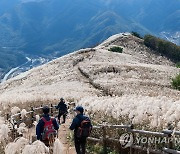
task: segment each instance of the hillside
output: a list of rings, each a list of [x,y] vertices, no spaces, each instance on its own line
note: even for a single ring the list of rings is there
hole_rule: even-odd
[[[44,102],[42,103],[56,102],[60,97],[64,97],[67,101],[73,101],[86,107],[90,111],[112,115],[113,117],[118,119],[127,118],[134,123],[138,123],[144,121],[148,121],[152,127],[158,127],[163,126],[168,122],[174,120],[180,120],[178,115],[180,106],[180,92],[172,89],[170,84],[171,80],[180,70],[179,68],[173,67],[174,64],[163,57],[156,55],[146,47],[143,44],[143,40],[135,37],[127,33],[118,34],[111,37],[95,48],[85,49],[80,50],[57,59],[39,67],[35,68],[7,81],[0,85],[0,97],[1,103],[4,109],[9,108],[13,103],[25,105],[34,102]],[[114,45],[123,47],[123,53],[116,53],[108,51],[109,48]]]

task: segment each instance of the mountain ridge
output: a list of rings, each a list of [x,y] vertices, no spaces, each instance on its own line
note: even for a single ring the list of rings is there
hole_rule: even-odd
[[[77,105],[82,105],[91,116],[98,115],[102,115],[101,119],[107,116],[115,119],[120,122],[137,124],[141,124],[141,126],[145,123],[148,128],[160,128],[164,127],[176,117],[178,121],[179,106],[180,100],[179,101],[180,91],[171,88],[171,79],[180,72],[180,68],[176,68],[173,63],[166,58],[156,54],[144,45],[142,40],[128,33],[122,33],[113,36],[94,48],[82,49],[69,54],[49,62],[41,66],[32,69],[15,77],[10,79],[5,82],[0,84],[0,98],[3,109],[9,108],[15,105],[27,106],[31,104],[41,104],[57,103],[62,96],[67,102],[73,102]],[[123,53],[117,53],[109,51],[110,47],[118,46],[123,48]]]
[[[9,59],[8,55],[3,57],[7,62],[7,69],[1,68],[2,72],[1,74],[6,74],[11,69],[20,65],[23,65],[25,61],[17,64],[16,60],[19,54],[25,60],[25,57],[42,57],[48,59],[53,59],[69,53],[75,50],[88,47],[92,47],[106,39],[110,36],[120,32],[133,31],[143,34],[150,33],[162,37],[178,44],[179,44],[179,14],[178,1],[161,1],[147,0],[149,1],[136,0],[122,1],[124,0],[114,1],[97,1],[93,0],[89,1],[77,0],[75,4],[68,0],[64,0],[60,1],[56,0],[45,0],[41,1],[27,0],[23,1],[19,0],[10,1],[6,0],[0,0],[0,52],[4,52],[4,48],[8,49],[13,56],[12,63]],[[1,67],[4,64],[0,64]]]
[[[20,75],[14,78],[8,80],[8,81],[1,84],[0,93],[3,94],[3,89],[8,89],[9,93],[12,87],[9,87],[8,84],[15,83],[17,82],[18,89],[22,89],[18,86],[22,85],[21,82],[28,81],[28,76],[32,79],[32,85],[41,85],[41,74],[43,78],[43,83],[48,81],[52,82],[55,87],[55,82],[49,78],[55,78],[59,80],[58,78],[62,79],[65,84],[65,81],[71,80],[73,81],[74,79],[67,79],[72,78],[68,74],[71,74],[71,70],[72,69],[74,73],[74,67],[81,63],[88,67],[92,67],[88,69],[82,69],[83,65],[79,66],[81,71],[86,70],[85,72],[89,70],[93,69],[93,65],[95,64],[95,71],[99,66],[101,69],[101,62],[103,67],[108,67],[114,65],[115,70],[117,66],[120,70],[120,66],[134,69],[137,70],[133,67],[139,67],[143,68],[144,66],[148,70],[149,68],[157,70],[159,72],[162,68],[165,73],[169,69],[173,77],[180,69],[173,67],[175,65],[164,57],[155,55],[147,48],[143,45],[143,41],[127,33],[123,34],[115,35],[98,46],[94,48],[87,49],[83,49],[74,53],[69,54],[57,59],[50,62],[46,64],[26,72],[25,75],[29,74],[27,77],[20,78],[22,77]],[[109,47],[114,45],[123,47],[124,49],[122,54],[114,53],[107,51]],[[31,77],[31,73],[35,74],[39,79],[34,79]],[[49,73],[47,68],[46,72],[44,77],[43,75],[45,73],[41,70],[49,67]],[[168,78],[166,82],[168,88],[170,85],[170,79]],[[64,69],[68,71],[67,75],[63,70],[63,65],[67,66]],[[64,77],[62,78],[60,73],[62,69]],[[62,64],[58,63],[62,60]],[[55,64],[55,68],[53,68],[53,64]],[[76,78],[77,74],[75,72],[75,78]],[[58,70],[58,65],[61,69]],[[91,64],[91,60],[94,60]],[[174,69],[175,73],[172,73]],[[70,67],[71,69],[67,69]],[[110,71],[112,68],[110,67]],[[24,76],[23,72],[22,76]],[[31,81],[29,84],[31,85]],[[112,59],[112,64],[111,62]],[[97,67],[96,65],[97,62]]]

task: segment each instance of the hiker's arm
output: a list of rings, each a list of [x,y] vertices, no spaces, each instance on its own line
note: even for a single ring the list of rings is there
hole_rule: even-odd
[[[77,120],[79,119],[76,118],[74,119],[73,120],[73,121],[70,127],[69,128],[70,130],[74,130],[76,128],[78,121]]]
[[[41,136],[42,131],[41,133],[42,127],[42,122],[40,120],[36,127],[36,132],[37,140],[40,140]]]
[[[55,119],[53,121],[54,129],[57,130],[59,129],[59,125]]]
[[[68,107],[66,103],[65,105],[65,109],[68,114]]]
[[[56,107],[56,109],[59,109],[60,105],[59,107],[59,103]]]

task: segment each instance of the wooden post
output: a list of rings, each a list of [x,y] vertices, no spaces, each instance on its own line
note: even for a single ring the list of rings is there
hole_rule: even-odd
[[[7,114],[7,121],[9,121],[9,114]]]
[[[20,122],[22,118],[21,117],[21,113],[19,113],[19,120]]]
[[[17,129],[15,127],[16,123],[13,118],[13,126],[12,137],[13,141],[16,139],[17,135]]]
[[[17,136],[16,135],[16,130],[13,128],[12,138],[13,140],[14,141]]]
[[[40,115],[42,116],[43,115],[42,108],[43,110],[43,105],[41,105],[40,113],[42,113]]]
[[[173,138],[171,133],[170,135],[169,133],[168,138],[169,143],[167,144],[169,144],[168,147],[169,149],[173,149]]]
[[[53,115],[53,105],[51,103],[51,106],[50,111],[52,117]]]
[[[35,108],[31,107],[31,112],[32,110],[31,116],[32,120],[31,127],[33,125],[34,119],[35,118],[34,115],[34,109]]]
[[[106,130],[105,126],[102,127],[103,133],[103,153],[106,154],[107,154],[107,147],[106,134]]]
[[[133,128],[134,130],[134,125],[132,124],[131,123],[131,127],[127,130],[130,131],[132,134],[133,135],[133,139],[135,139],[135,133],[132,133],[131,131]],[[132,147],[131,145],[130,150],[130,154],[134,154],[135,151]]]
[[[16,121],[17,123],[17,127],[18,129],[21,122],[22,122],[21,113],[19,113],[18,116],[18,120]]]
[[[169,134],[168,133],[168,138],[169,144],[168,142],[169,146],[168,144],[169,147],[167,148],[172,149],[173,149],[173,143],[172,138],[173,140],[172,134],[173,133]],[[170,123],[168,123],[168,130],[172,130],[172,133],[174,128],[173,125]]]

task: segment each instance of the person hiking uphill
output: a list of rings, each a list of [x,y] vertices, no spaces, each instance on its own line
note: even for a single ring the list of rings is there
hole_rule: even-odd
[[[49,115],[49,112],[50,110],[48,106],[44,106],[42,110],[43,110],[44,115],[42,117],[39,121],[36,127],[36,132],[37,140],[39,140],[45,143],[46,146],[50,146],[49,145],[51,141],[49,141],[57,135],[58,128],[59,130],[59,125],[56,120],[55,118],[51,118]]]
[[[70,130],[74,130],[74,137],[75,147],[77,154],[85,154],[86,144],[87,137],[90,135],[90,131],[92,130],[92,125],[90,120],[87,116],[83,115],[84,110],[82,106],[77,106],[74,111],[75,111],[77,115],[76,116],[73,120],[71,126],[69,128]]]
[[[58,119],[60,124],[60,119],[62,115],[63,117],[63,122],[61,123],[65,123],[67,114],[68,113],[67,110],[67,105],[65,104],[65,100],[62,98],[61,98],[59,103],[57,107],[56,105],[56,109],[59,109]]]

